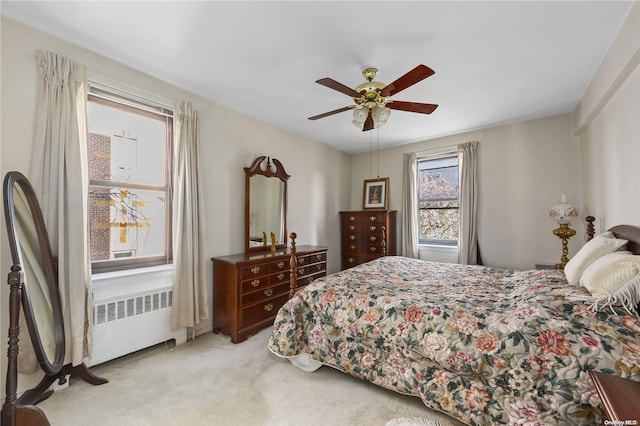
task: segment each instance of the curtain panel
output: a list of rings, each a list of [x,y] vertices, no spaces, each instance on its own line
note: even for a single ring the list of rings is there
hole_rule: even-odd
[[[469,142],[458,146],[460,182],[460,188],[459,192],[460,202],[460,234],[458,240],[458,263],[474,265],[478,264],[479,258],[479,254],[477,232],[477,222],[476,218],[478,199],[477,166],[477,150],[478,142]]]
[[[176,100],[174,111],[174,162],[173,185],[173,222],[172,227],[174,272],[173,289],[173,299],[171,313],[171,329],[176,330],[183,327],[194,327],[202,320],[208,319],[208,296],[204,258],[204,230],[202,197],[199,176],[198,148],[199,142],[198,115],[190,103]]]
[[[39,50],[36,54],[37,68],[37,96],[34,144],[29,178],[39,199],[50,240],[53,255],[57,257],[59,287],[63,312],[66,343],[65,362],[75,366],[83,363],[83,358],[91,355],[92,340],[92,305],[87,226],[88,226],[87,199],[88,195],[87,132],[86,105],[87,91],[86,68],[54,53]]]
[[[418,258],[419,254],[418,249],[419,230],[417,188],[417,153],[405,153],[403,156],[404,161],[403,168],[403,174],[402,221],[401,235],[402,241],[401,252],[402,256],[413,258]]]

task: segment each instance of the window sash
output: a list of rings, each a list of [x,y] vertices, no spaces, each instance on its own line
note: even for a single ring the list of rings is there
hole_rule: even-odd
[[[163,248],[160,255],[125,257],[116,257],[109,259],[91,261],[92,272],[97,273],[169,264],[172,262],[172,195],[171,180],[172,172],[171,147],[173,123],[172,111],[162,106],[138,102],[134,94],[130,100],[126,95],[113,93],[90,85],[90,92],[88,96],[88,101],[97,104],[113,108],[123,112],[157,120],[164,123],[165,131],[163,153],[165,163],[163,181],[163,185],[158,185],[116,180],[105,180],[91,179],[89,183],[91,187],[98,187],[107,189],[116,188],[122,188],[134,190],[163,192],[165,196],[162,231],[163,235]]]
[[[459,165],[457,150],[449,149],[443,149],[438,152],[428,153],[424,153],[418,157],[417,161],[418,175],[419,180],[417,185],[418,193],[419,234],[418,239],[419,244],[449,246],[454,246],[458,243],[457,239],[442,239],[424,238],[422,231],[422,218],[421,213],[435,212],[440,211],[442,212],[456,210],[459,218],[459,186],[455,192],[456,197],[430,197],[426,196],[420,197],[422,191],[420,191],[420,173],[429,173],[429,170],[442,171],[453,168],[458,169]],[[454,203],[457,205],[437,206],[433,206],[439,203]],[[429,163],[438,165],[434,167],[426,167]],[[451,195],[451,191],[449,193],[439,195]]]

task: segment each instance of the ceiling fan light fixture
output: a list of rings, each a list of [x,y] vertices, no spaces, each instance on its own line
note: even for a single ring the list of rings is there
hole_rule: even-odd
[[[374,124],[373,128],[378,128],[383,126],[387,121],[390,115],[391,111],[388,107],[379,105],[371,109]],[[370,110],[369,107],[361,106],[354,109],[353,115],[353,119],[352,123],[361,130],[362,130]]]

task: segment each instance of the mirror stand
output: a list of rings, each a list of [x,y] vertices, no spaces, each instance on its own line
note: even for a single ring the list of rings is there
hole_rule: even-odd
[[[64,364],[65,352],[65,336],[56,264],[52,255],[47,232],[37,198],[27,178],[19,172],[8,172],[5,178],[3,191],[5,218],[13,263],[7,281],[10,288],[9,313],[9,333],[6,393],[1,415],[1,426],[25,425],[34,426],[49,425],[46,415],[35,404],[49,397],[54,392],[49,388],[56,381],[63,385],[69,376],[76,376],[91,384],[100,385],[109,381],[93,375],[83,363],[79,365]],[[20,329],[19,322],[22,311],[34,352],[44,374],[43,378],[35,388],[26,391],[17,399],[18,377],[18,345]]]

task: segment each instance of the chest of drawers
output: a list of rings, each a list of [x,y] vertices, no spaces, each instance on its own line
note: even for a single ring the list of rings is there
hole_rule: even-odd
[[[367,210],[363,211],[340,211],[342,248],[341,259],[341,269],[346,269],[382,256],[386,250],[386,255],[396,255],[396,217],[397,211]],[[383,225],[385,230],[384,240],[382,230]]]
[[[233,343],[244,341],[250,335],[273,324],[276,313],[288,299],[290,284],[290,250],[280,250],[273,254],[269,252],[232,255],[212,258],[213,266],[213,331],[230,335]],[[296,256],[297,262],[298,289],[316,279],[326,275],[327,248],[322,246],[297,246]]]

